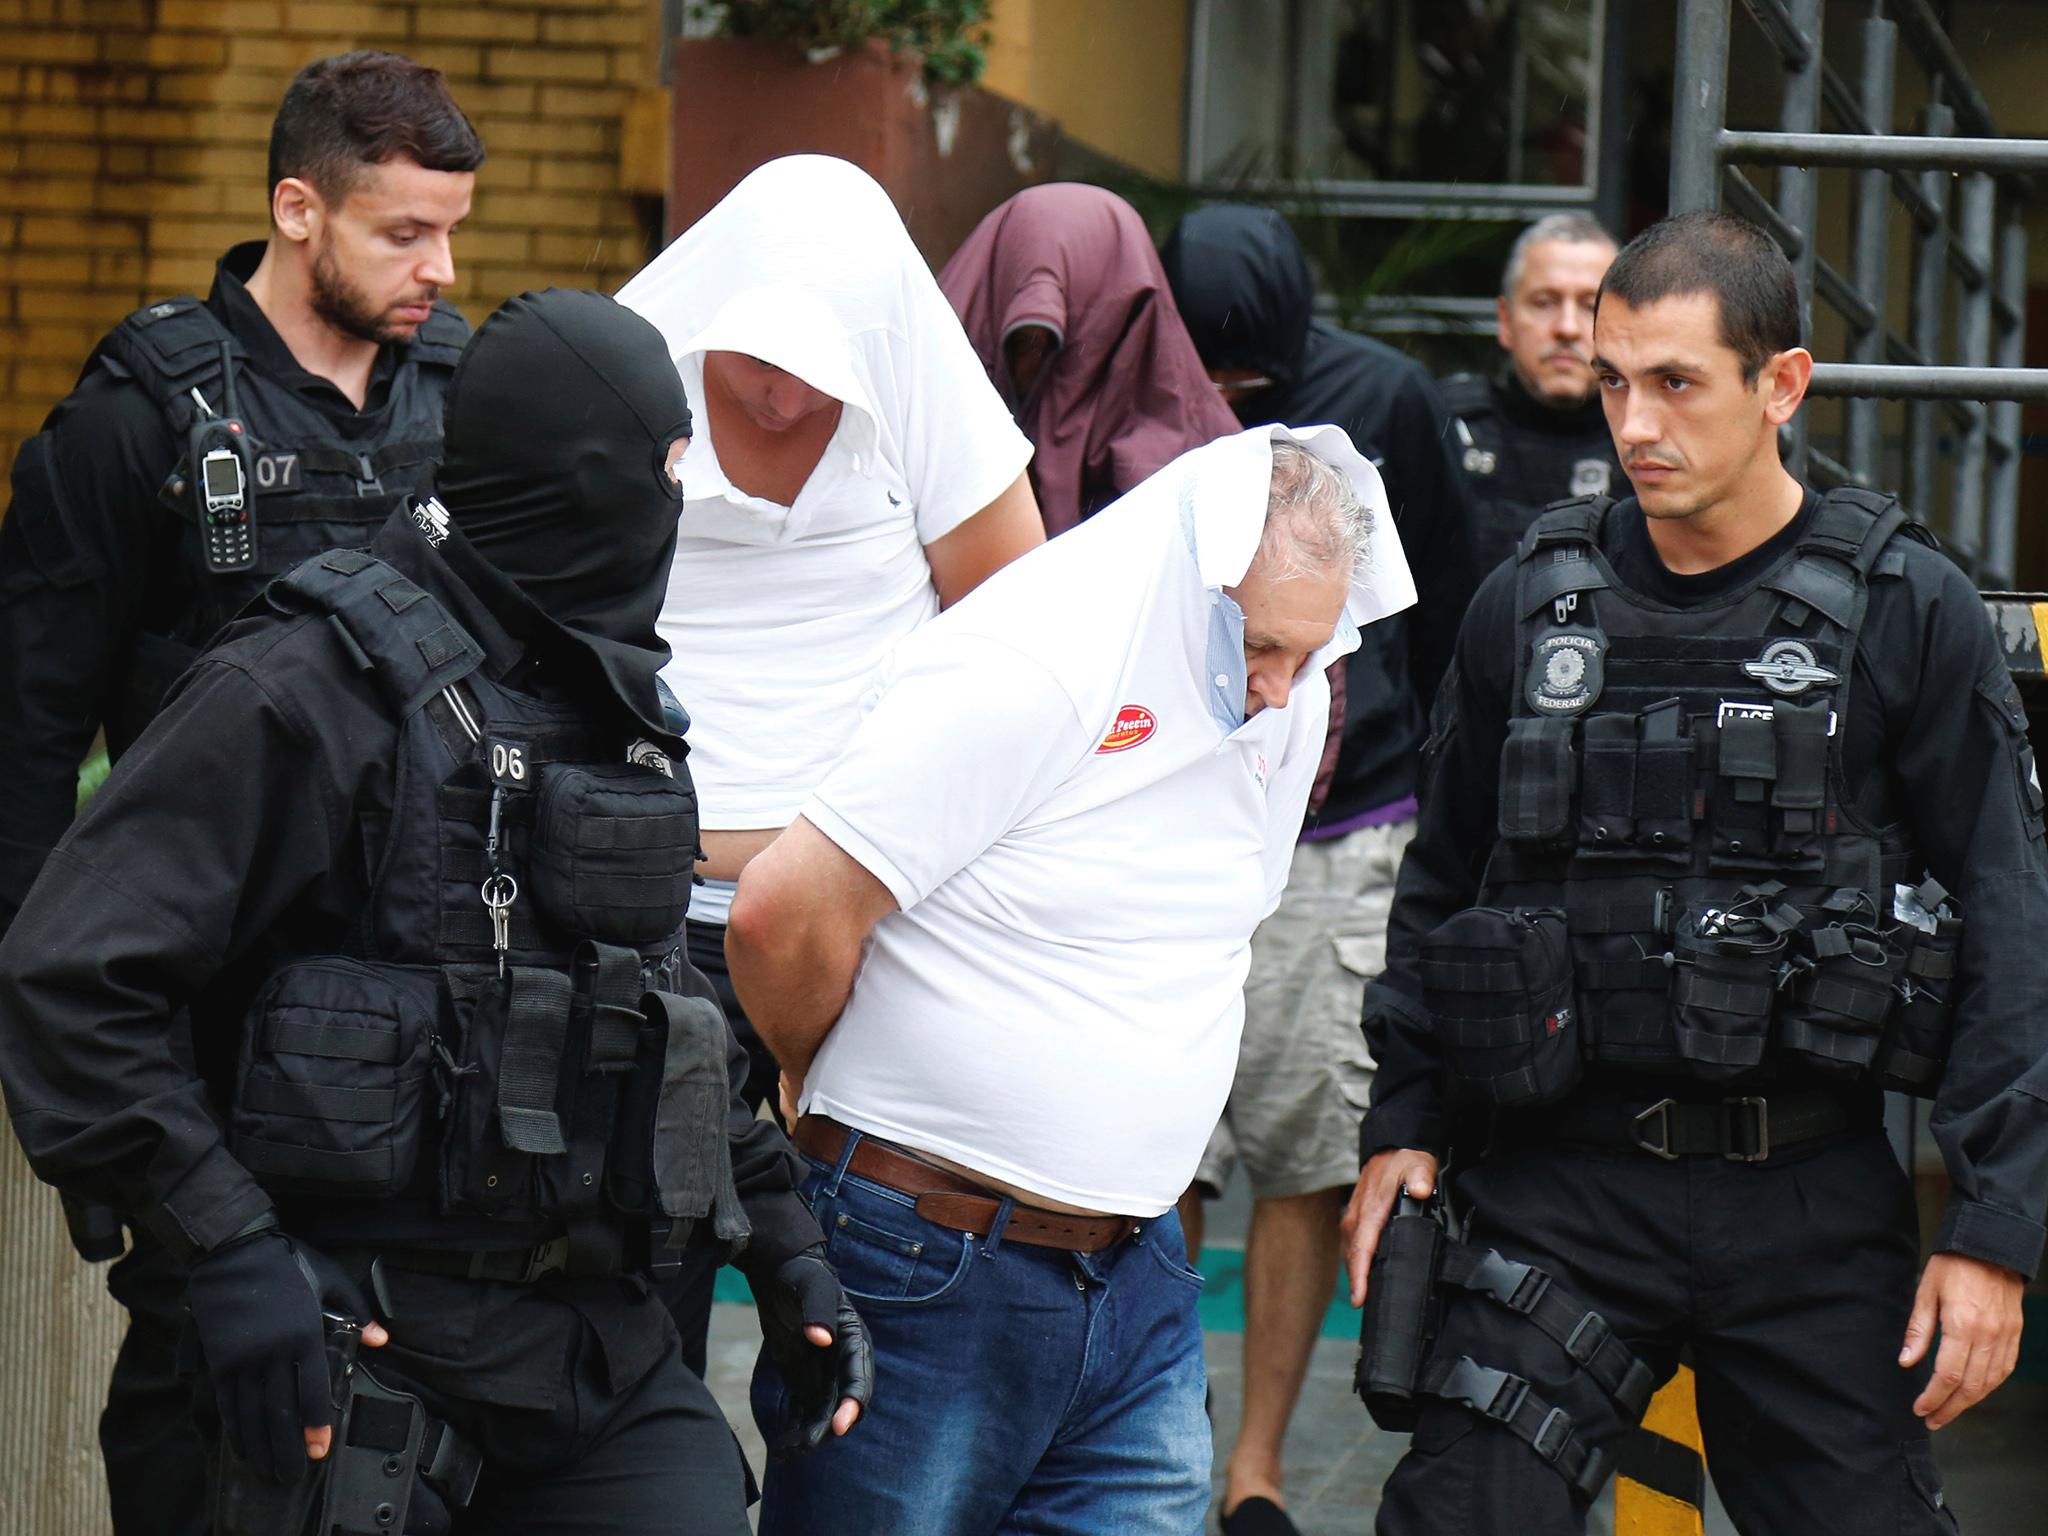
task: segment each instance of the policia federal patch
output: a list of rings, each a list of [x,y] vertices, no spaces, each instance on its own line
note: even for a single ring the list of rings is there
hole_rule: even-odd
[[[1552,631],[1536,639],[1527,673],[1526,699],[1538,716],[1558,717],[1582,712],[1598,698],[1602,689],[1606,641],[1602,633],[1576,628]]]

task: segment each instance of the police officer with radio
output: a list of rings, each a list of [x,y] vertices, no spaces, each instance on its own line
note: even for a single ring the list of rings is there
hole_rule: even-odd
[[[273,577],[331,546],[366,543],[407,493],[427,488],[439,446],[441,401],[469,327],[437,294],[454,279],[449,239],[467,212],[483,148],[438,72],[392,54],[356,53],[311,63],[290,84],[275,119],[269,157],[270,237],[227,251],[208,299],[172,298],[130,314],[96,347],[75,389],[17,454],[10,510],[0,526],[0,739],[8,743],[10,783],[0,802],[0,933],[75,811],[79,767],[100,730],[118,762],[200,646]],[[119,1536],[203,1530],[202,1491],[172,1358],[182,1278],[142,1229],[108,1283],[133,1320],[115,1371],[101,1433]],[[123,1239],[115,1213],[66,1203],[75,1241],[90,1259],[120,1257]]]
[[[746,1061],[681,943],[698,835],[680,711],[657,681],[668,651],[655,630],[675,540],[689,408],[659,332],[603,295],[555,291],[512,299],[477,333],[448,392],[440,495],[393,514],[369,548],[317,555],[271,585],[176,685],[163,711],[56,850],[0,947],[0,1080],[32,1167],[66,1191],[130,1210],[189,1272],[190,1329],[221,1424],[221,1531],[439,1529],[424,1512],[469,1501],[457,1528],[517,1532],[745,1532],[746,1469],[706,1387],[682,1365],[674,1327],[650,1282],[694,1247],[734,1254],[754,1283],[769,1353],[801,1406],[782,1451],[846,1430],[869,1393],[866,1336],[826,1265],[786,1141],[734,1096]],[[191,1019],[189,1060],[169,1026],[178,1009]]]
[[[1715,1485],[1743,1531],[1953,1531],[1928,1440],[2014,1368],[2024,1282],[2039,1266],[2048,1198],[2048,877],[2039,782],[2018,697],[1977,593],[1883,495],[1806,488],[1780,464],[1776,433],[1801,405],[1810,373],[1791,268],[1762,230],[1711,211],[1662,221],[1617,255],[1598,298],[1594,364],[1634,499],[1586,499],[1546,511],[1474,599],[1433,724],[1421,824],[1400,876],[1386,976],[1368,991],[1364,1022],[1380,1066],[1347,1223],[1353,1297],[1368,1309],[1361,1385],[1381,1422],[1413,1427],[1413,1445],[1385,1486],[1380,1532],[1579,1532],[1615,1446],[1689,1344]],[[1884,1089],[1926,1096],[1953,1190],[1918,1281],[1914,1195],[1881,1129]]]
[[[1613,239],[1597,221],[1583,214],[1557,212],[1525,228],[1510,250],[1496,304],[1497,340],[1506,357],[1498,372],[1453,374],[1440,387],[1451,420],[1451,449],[1467,476],[1479,521],[1479,568],[1483,573],[1513,554],[1523,532],[1547,503],[1569,497],[1613,494],[1621,488],[1618,467],[1591,366],[1593,304],[1603,274],[1616,251]]]

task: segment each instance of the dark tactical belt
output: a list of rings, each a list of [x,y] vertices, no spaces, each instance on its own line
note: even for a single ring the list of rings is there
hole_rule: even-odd
[[[1629,1146],[1666,1161],[1693,1156],[1717,1156],[1734,1162],[1766,1162],[1777,1151],[1854,1129],[1875,1129],[1882,1111],[1874,1099],[1868,1105],[1837,1091],[1788,1089],[1765,1095],[1732,1096],[1716,1100],[1690,1101],[1667,1096],[1655,1100],[1594,1098],[1502,1117],[1502,1130],[1516,1139],[1550,1141],[1604,1147]]]
[[[571,1241],[565,1236],[537,1246],[505,1250],[437,1250],[387,1249],[378,1251],[378,1257],[385,1266],[405,1271],[462,1278],[526,1284],[569,1268]]]
[[[1460,1404],[1497,1423],[1526,1444],[1564,1479],[1582,1503],[1590,1503],[1603,1487],[1612,1469],[1607,1453],[1580,1438],[1569,1415],[1536,1395],[1525,1378],[1477,1363],[1467,1356],[1434,1362],[1423,1372],[1420,1389],[1431,1396]]]
[[[1124,1216],[1088,1216],[1034,1207],[862,1132],[844,1171],[912,1198],[917,1214],[936,1225],[978,1236],[988,1235],[1005,1198],[1013,1201],[1012,1213],[1003,1233],[1003,1240],[1090,1254],[1115,1246],[1138,1230],[1138,1219]],[[815,1159],[836,1165],[851,1131],[828,1117],[807,1114],[799,1119],[792,1139],[796,1147]]]

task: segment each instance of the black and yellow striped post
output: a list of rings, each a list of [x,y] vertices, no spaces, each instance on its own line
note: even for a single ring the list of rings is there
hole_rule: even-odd
[[[1702,1439],[1696,1410],[1694,1372],[1682,1364],[1670,1382],[1653,1398],[1640,1427],[1622,1442],[1616,1461],[1615,1536],[1702,1536],[1705,1471]]]

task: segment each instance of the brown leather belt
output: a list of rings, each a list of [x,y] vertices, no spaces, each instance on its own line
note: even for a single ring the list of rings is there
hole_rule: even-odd
[[[846,1165],[846,1172],[913,1198],[918,1215],[934,1224],[978,1236],[988,1235],[1005,1196],[964,1176],[863,1133]],[[1090,1216],[1059,1212],[1015,1201],[1003,1240],[1091,1254],[1113,1246],[1132,1234],[1140,1224],[1136,1218],[1121,1216]],[[822,1115],[804,1115],[798,1120],[792,1140],[800,1150],[821,1161],[837,1164],[850,1130]]]

